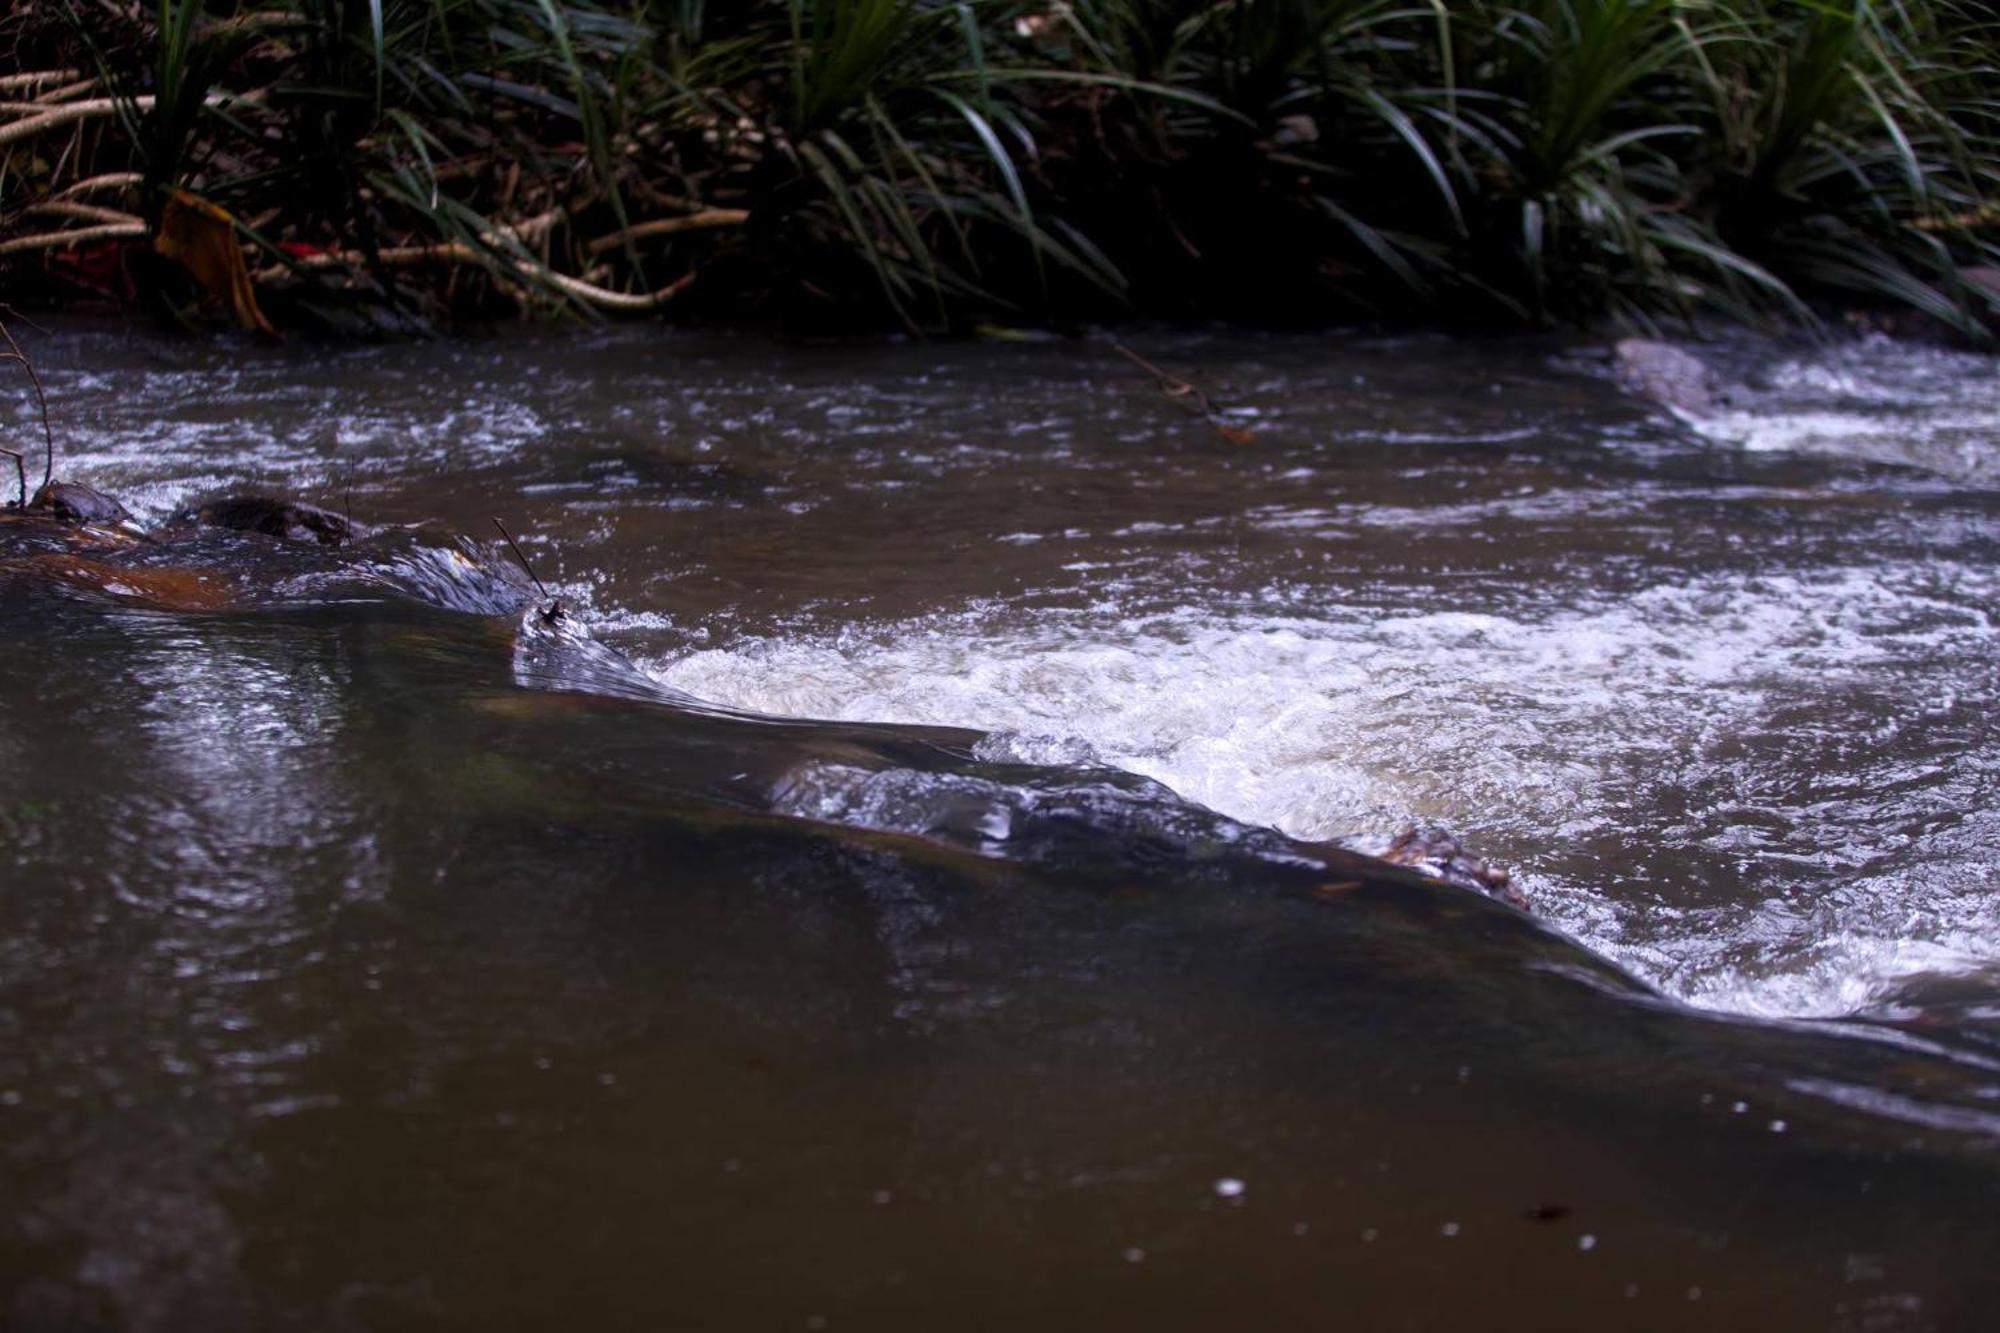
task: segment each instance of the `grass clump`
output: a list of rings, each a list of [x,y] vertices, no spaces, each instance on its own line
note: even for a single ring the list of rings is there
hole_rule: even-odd
[[[1515,0],[1511,3],[1386,0],[574,0],[30,0],[0,22],[7,109],[0,113],[0,265],[57,293],[139,295],[185,310],[200,292],[156,242],[173,200],[194,198],[229,219],[259,297],[280,320],[426,321],[463,314],[676,311],[734,318],[747,309],[836,324],[887,318],[917,330],[990,319],[1057,323],[1119,312],[1322,322],[1358,316],[1481,324],[1724,314],[1809,320],[1829,306],[1893,303],[1985,341],[1996,316],[1997,39],[1982,6],[1890,0]]]

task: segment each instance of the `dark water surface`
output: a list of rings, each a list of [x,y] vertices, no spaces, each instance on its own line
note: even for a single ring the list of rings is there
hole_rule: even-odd
[[[1810,351],[1745,340],[1709,350],[1740,383],[1721,417],[1685,424],[1622,399],[1588,350],[1559,343],[1154,336],[1146,354],[1199,376],[1255,435],[1238,445],[1164,400],[1100,343],[819,349],[644,331],[350,350],[195,344],[74,327],[35,342],[70,476],[115,491],[148,519],[248,485],[411,526],[328,555],[233,535],[132,559],[216,569],[231,607],[163,611],[125,585],[90,593],[12,550],[0,558],[0,1328],[1987,1328],[2000,1293],[2000,760],[1989,721],[2000,698],[2000,382],[1990,361],[1878,344]],[[1442,824],[1515,870],[1538,915],[1351,861],[1322,840],[1379,838],[1412,821]],[[550,630],[480,536],[498,513],[576,615]]]

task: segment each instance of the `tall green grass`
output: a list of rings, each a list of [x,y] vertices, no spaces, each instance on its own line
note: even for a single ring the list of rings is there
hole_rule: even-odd
[[[1721,314],[1811,322],[1826,310],[1876,302],[1915,309],[1973,339],[1990,338],[1997,300],[1978,270],[2000,265],[1995,208],[2000,180],[2000,39],[1983,6],[1949,0],[1510,0],[735,0],[161,0],[136,13],[70,0],[33,0],[0,21],[0,51],[17,70],[75,68],[95,82],[50,100],[112,97],[119,112],[0,144],[0,221],[6,235],[45,234],[62,190],[134,171],[134,186],[90,187],[92,203],[152,220],[166,191],[187,188],[232,210],[270,301],[300,319],[665,307],[734,318],[746,309],[835,324],[884,318],[929,331],[986,319],[1058,323],[1127,311],[1314,322],[1373,317],[1486,324]],[[44,247],[1,258],[17,275],[54,251]]]

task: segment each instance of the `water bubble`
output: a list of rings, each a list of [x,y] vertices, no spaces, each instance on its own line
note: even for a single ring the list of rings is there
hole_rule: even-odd
[[[1598,1239],[1592,1234],[1584,1234],[1578,1238],[1577,1247],[1580,1251],[1588,1252],[1595,1248]]]
[[[1440,1235],[1447,1237],[1456,1237],[1460,1232],[1460,1224],[1454,1221],[1449,1221],[1440,1226]]]
[[[1128,1263],[1137,1264],[1142,1262],[1147,1258],[1147,1253],[1143,1248],[1136,1246],[1130,1246],[1121,1251],[1122,1258]]]
[[[1238,1178],[1230,1177],[1224,1177],[1216,1180],[1213,1184],[1214,1193],[1219,1197],[1232,1199],[1241,1197],[1247,1188],[1244,1181]]]

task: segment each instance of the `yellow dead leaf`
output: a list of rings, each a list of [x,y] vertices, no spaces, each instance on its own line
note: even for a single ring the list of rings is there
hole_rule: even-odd
[[[275,337],[275,332],[258,307],[236,237],[233,218],[226,210],[190,192],[176,189],[167,200],[153,244],[154,251],[180,264],[210,295],[230,308],[242,327]]]

